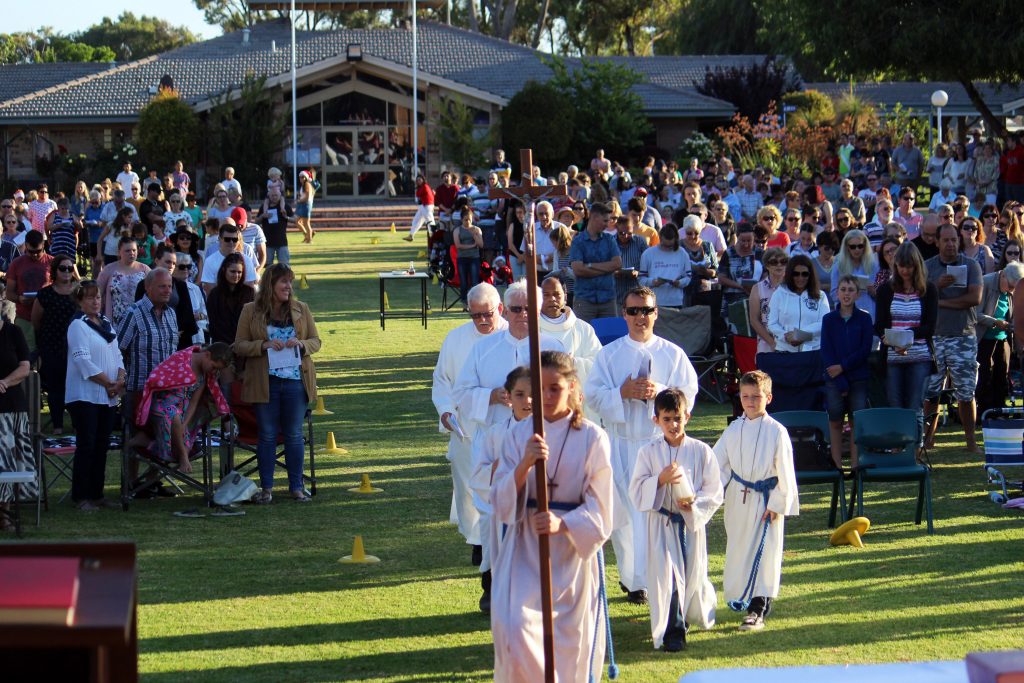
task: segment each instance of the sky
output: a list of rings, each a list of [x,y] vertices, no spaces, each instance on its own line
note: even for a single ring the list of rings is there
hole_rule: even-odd
[[[131,2],[124,0],[98,0],[94,2],[83,2],[79,0],[32,0],[32,11],[6,12],[0,32],[12,33],[35,30],[42,26],[51,26],[56,32],[64,34],[80,31],[99,21],[105,16],[115,18],[126,10],[138,15],[155,16],[176,25],[183,25],[202,38],[211,38],[221,34],[219,27],[206,24],[202,12],[189,0],[176,0],[172,2],[154,3]]]

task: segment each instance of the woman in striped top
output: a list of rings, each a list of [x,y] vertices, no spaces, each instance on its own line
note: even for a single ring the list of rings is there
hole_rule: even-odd
[[[59,196],[57,203],[57,211],[50,214],[46,220],[46,230],[49,237],[49,252],[51,256],[66,255],[73,257],[77,255],[78,237],[78,231],[81,226],[81,219],[76,215],[72,215],[69,210],[69,200],[63,196]]]
[[[911,409],[917,411],[920,432],[923,436],[923,394],[927,378],[934,370],[933,352],[931,346],[938,310],[938,295],[936,287],[926,279],[926,271],[919,250],[912,242],[904,242],[896,251],[893,259],[895,268],[890,280],[882,284],[877,293],[877,310],[875,322],[875,333],[883,342],[887,367],[887,391],[890,407]],[[908,329],[913,331],[913,341],[909,346],[897,347],[885,345],[885,329]]]

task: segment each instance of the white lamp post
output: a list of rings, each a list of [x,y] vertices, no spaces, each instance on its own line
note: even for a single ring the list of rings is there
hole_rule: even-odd
[[[949,98],[947,93],[942,90],[937,90],[931,94],[931,103],[937,110],[938,137],[939,136],[938,144],[942,144],[944,138],[943,134],[942,119],[942,109],[948,102]]]

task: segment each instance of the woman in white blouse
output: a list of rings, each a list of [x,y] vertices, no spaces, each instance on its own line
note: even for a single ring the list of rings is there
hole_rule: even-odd
[[[76,446],[72,478],[72,498],[81,511],[94,511],[104,506],[118,507],[115,502],[105,500],[103,495],[106,458],[118,399],[125,391],[125,371],[115,332],[109,320],[101,314],[102,296],[98,284],[93,279],[79,282],[72,294],[82,312],[72,320],[68,330],[68,361],[66,387],[66,407],[71,416],[76,434]]]
[[[820,288],[815,270],[810,259],[805,255],[796,255],[789,260],[783,282],[773,294],[770,302],[767,328],[776,340],[775,352],[797,352],[818,350],[820,346],[822,319],[830,310],[826,295]]]

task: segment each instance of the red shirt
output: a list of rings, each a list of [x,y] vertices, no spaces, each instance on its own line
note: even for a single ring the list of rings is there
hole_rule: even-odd
[[[53,257],[44,253],[39,261],[26,254],[14,259],[11,264],[7,273],[7,279],[9,291],[9,298],[16,302],[16,314],[19,319],[30,320],[34,299],[24,303],[18,302],[18,297],[27,292],[38,292],[51,283],[50,276],[50,267]]]
[[[436,204],[444,209],[452,209],[456,200],[459,188],[455,185],[445,185],[441,184],[435,191],[434,196]]]
[[[424,206],[430,206],[434,205],[434,192],[426,182],[425,182],[416,189],[416,196],[419,203]]]
[[[1006,184],[1017,185],[1024,184],[1024,147],[1020,145],[1011,150],[1007,149],[1003,154],[1001,167],[1003,165],[1002,174]]]
[[[785,249],[791,242],[789,235],[783,231],[777,231],[766,243],[766,248],[778,247],[779,248]]]

